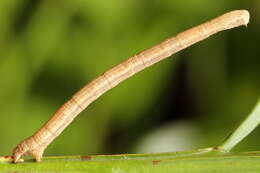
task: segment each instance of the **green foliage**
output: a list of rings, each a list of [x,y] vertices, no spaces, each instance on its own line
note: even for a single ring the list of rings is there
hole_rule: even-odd
[[[192,173],[206,172],[211,173],[215,172],[222,173],[230,172],[231,173],[252,173],[260,170],[260,152],[233,154],[223,154],[209,149],[205,149],[200,151],[192,151],[188,152],[142,155],[124,155],[88,156],[79,156],[57,157],[46,157],[41,163],[33,163],[32,160],[28,160],[24,163],[14,164],[3,161],[0,161],[0,171],[31,172],[86,172],[97,173],[101,172],[106,173],[133,172],[146,173],[157,173],[162,172],[167,173],[174,172],[183,173],[187,172]]]
[[[260,98],[256,106],[252,112],[249,115],[242,123],[231,135],[227,137],[227,139],[220,147],[226,151],[229,151],[235,146],[243,139],[251,133],[260,123]]]

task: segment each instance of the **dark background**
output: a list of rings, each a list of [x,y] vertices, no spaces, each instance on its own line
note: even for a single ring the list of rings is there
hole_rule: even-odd
[[[172,151],[207,147],[220,144],[227,135],[238,125],[254,106],[260,94],[260,67],[260,51],[259,47],[260,35],[260,0],[222,0],[218,1],[204,0],[113,0],[106,1],[92,0],[0,0],[0,142],[0,155],[10,154],[13,147],[24,138],[31,135],[46,121],[52,116],[56,109],[93,78],[132,55],[188,28],[206,21],[226,12],[236,9],[248,9],[251,14],[251,21],[247,27],[242,27],[220,33],[173,56],[149,68],[129,79],[107,93],[87,108],[50,146],[46,151],[45,155],[75,155],[149,152]],[[258,129],[236,147],[234,151],[242,151],[259,150],[259,140],[260,130]]]

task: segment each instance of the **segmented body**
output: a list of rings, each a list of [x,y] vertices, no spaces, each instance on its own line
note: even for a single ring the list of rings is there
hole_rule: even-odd
[[[35,134],[21,142],[13,151],[14,162],[17,162],[20,157],[24,155],[32,155],[39,162],[46,147],[69,125],[78,114],[82,111],[91,103],[98,98],[104,93],[117,85],[121,82],[147,67],[148,67],[195,43],[200,41],[219,31],[225,30],[243,25],[247,25],[249,21],[249,13],[245,10],[237,10],[225,14],[205,23],[187,30],[152,47],[139,53],[119,64],[97,77],[75,94],[72,98],[59,108],[50,120],[39,130]]]

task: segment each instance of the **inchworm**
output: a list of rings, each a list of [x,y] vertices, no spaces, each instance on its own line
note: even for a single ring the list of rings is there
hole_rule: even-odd
[[[91,103],[98,98],[104,93],[126,79],[132,76],[136,73],[160,61],[185,48],[210,36],[218,32],[243,25],[247,25],[249,21],[249,12],[245,10],[235,10],[220,16],[214,19],[185,31],[156,45],[137,54],[108,70],[93,80],[76,93],[72,98],[60,107],[49,121],[45,124],[34,134],[20,143],[13,151],[13,157],[15,164],[19,159],[19,158],[25,155],[32,155],[37,161],[41,160],[44,150],[73,120],[73,119]]]

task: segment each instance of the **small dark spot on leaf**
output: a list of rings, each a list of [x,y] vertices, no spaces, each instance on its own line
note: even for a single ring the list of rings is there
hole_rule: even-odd
[[[162,161],[160,160],[153,160],[152,163],[154,165],[156,165],[160,162]]]
[[[81,156],[81,160],[91,160],[93,158],[90,156]]]
[[[213,147],[213,150],[220,150],[220,148],[216,146],[217,147]]]
[[[7,155],[2,157],[5,159],[13,159],[13,156]]]

